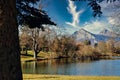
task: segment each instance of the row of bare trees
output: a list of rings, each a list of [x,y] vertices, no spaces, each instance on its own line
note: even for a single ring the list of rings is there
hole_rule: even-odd
[[[20,35],[20,40],[21,50],[25,50],[27,55],[27,51],[28,49],[33,50],[34,54],[34,58],[36,59],[37,58],[37,54],[41,51],[51,52],[58,53],[56,54],[60,57],[64,57],[62,56],[66,57],[70,55],[69,54],[74,52],[76,47],[75,46],[75,40],[71,37],[67,35],[61,35],[63,34],[63,30],[62,32],[61,30],[58,26],[56,29],[52,29],[48,28],[48,26],[45,27],[45,31],[44,32],[40,29],[38,28],[30,29],[30,28],[26,26],[27,27],[22,27],[20,30],[21,34]]]
[[[94,58],[98,59],[102,57],[103,58],[111,58],[111,56],[118,54],[120,54],[120,46],[119,45],[120,43],[117,43],[119,42],[112,39],[109,40],[105,42],[103,41],[98,42],[94,47],[89,44],[91,43],[87,44],[89,43],[86,44],[86,41],[78,43],[77,44],[77,50],[76,55],[80,57],[84,57],[89,56],[87,57],[92,57],[93,60]]]

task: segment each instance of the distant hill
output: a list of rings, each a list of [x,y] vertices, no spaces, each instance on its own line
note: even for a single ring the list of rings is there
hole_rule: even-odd
[[[102,30],[102,32],[101,30],[99,34],[102,35],[112,37],[117,37],[117,34],[115,32],[105,29]]]
[[[93,39],[95,35],[93,33],[89,32],[86,30],[82,28],[81,30],[80,28],[80,30],[73,33],[72,36],[77,40],[81,40],[79,41],[89,39]]]
[[[90,40],[92,44],[93,44],[100,41],[106,41],[112,38],[118,41],[120,41],[120,37],[118,37],[116,33],[113,32],[106,29],[103,29],[102,32],[101,30],[99,34],[94,34],[82,28],[81,30],[80,28],[80,30],[73,33],[72,36],[72,37],[76,39],[77,42],[86,40]]]

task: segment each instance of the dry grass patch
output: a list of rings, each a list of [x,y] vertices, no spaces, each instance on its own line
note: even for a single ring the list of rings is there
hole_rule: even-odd
[[[24,79],[22,80],[120,80],[120,77],[118,76],[72,76],[58,75],[43,75],[39,74],[41,75],[37,74],[24,74],[23,77]]]

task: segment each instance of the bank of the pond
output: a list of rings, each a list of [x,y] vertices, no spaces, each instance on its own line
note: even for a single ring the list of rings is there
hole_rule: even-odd
[[[33,54],[30,54],[30,53],[26,55],[22,54],[21,57],[21,61],[24,62],[29,61],[33,61],[37,60],[38,61],[42,60],[55,59],[68,58],[79,60],[89,60],[87,59],[92,60],[106,59],[112,59],[112,56],[106,55],[96,55],[98,56],[91,55],[93,56],[86,56],[88,55],[84,56],[70,57],[71,56],[65,57],[67,56],[57,56],[56,54],[52,53],[53,54],[47,53],[40,53],[37,58],[38,59],[34,59],[33,56]]]
[[[34,57],[25,56],[21,56],[21,62],[24,62],[35,61],[47,60],[52,59],[58,59],[56,58],[43,58],[39,57],[36,59],[32,58]]]
[[[120,77],[118,76],[72,76],[58,75],[49,75],[35,74],[23,74],[23,80],[120,80]]]

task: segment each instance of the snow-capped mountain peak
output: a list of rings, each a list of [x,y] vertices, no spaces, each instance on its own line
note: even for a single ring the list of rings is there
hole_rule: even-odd
[[[105,36],[113,37],[117,37],[117,34],[115,32],[105,29],[104,29],[98,34]]]
[[[80,28],[80,30],[73,33],[72,35],[76,40],[77,41],[89,40],[92,41],[96,42],[97,40],[97,42],[100,41],[106,41],[114,37],[116,41],[117,40],[120,40],[120,37],[117,37],[117,34],[112,31],[105,29],[102,30],[102,32],[101,30],[99,34],[94,34],[82,28],[81,30]]]

